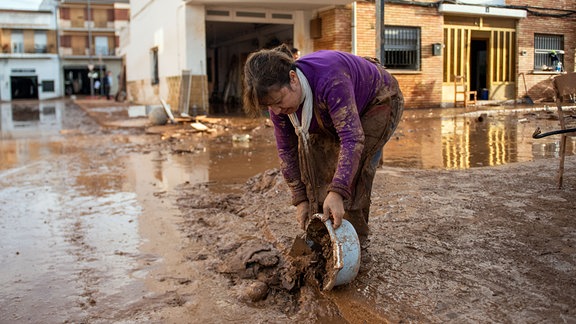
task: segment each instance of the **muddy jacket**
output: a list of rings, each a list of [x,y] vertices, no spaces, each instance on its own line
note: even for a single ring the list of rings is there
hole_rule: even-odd
[[[296,66],[302,71],[308,80],[314,97],[313,104],[314,115],[309,130],[311,134],[326,134],[326,136],[334,136],[340,140],[340,152],[337,168],[328,190],[339,193],[345,199],[350,199],[352,183],[359,165],[360,158],[364,145],[364,132],[361,125],[360,117],[373,100],[377,92],[383,87],[389,88],[391,95],[398,93],[397,84],[392,81],[392,76],[385,71],[366,59],[349,53],[334,51],[319,51],[302,57],[296,62]],[[292,204],[297,204],[307,199],[305,185],[302,183],[298,160],[298,140],[294,129],[287,115],[282,114],[276,115],[270,110],[271,119],[275,127],[275,134],[282,173],[292,191]],[[300,120],[303,106],[296,112]]]

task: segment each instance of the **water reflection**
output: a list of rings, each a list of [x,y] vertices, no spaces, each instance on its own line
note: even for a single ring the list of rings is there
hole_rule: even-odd
[[[57,135],[62,128],[62,114],[64,106],[64,101],[53,101],[48,102],[14,103],[0,103],[0,139],[10,139],[28,137],[37,137],[53,135]]]
[[[63,124],[65,105],[65,101],[47,101],[45,102],[26,102],[0,103],[0,170],[8,169],[38,160],[42,157],[48,156],[63,149],[62,142],[53,139],[60,137],[60,132],[63,128]]]
[[[533,139],[532,134],[537,127],[541,127],[544,131],[558,129],[558,121],[548,118],[545,106],[528,109],[511,109],[507,108],[476,111],[454,109],[407,110],[394,137],[385,148],[384,165],[412,168],[463,169],[477,167],[494,166],[537,159],[559,157],[559,136],[552,136],[540,139]],[[180,181],[236,184],[244,182],[248,177],[279,165],[273,138],[266,142],[234,142],[230,133],[229,138],[212,142],[208,138],[190,154],[151,153],[156,165],[155,177],[159,187],[167,188]],[[57,141],[47,141],[61,131],[65,105],[63,101],[31,103],[2,103],[0,113],[0,133],[2,140],[0,144],[2,168],[7,168],[21,161],[30,161],[50,153],[44,151],[60,151],[63,145]],[[568,137],[567,155],[576,154],[576,137]],[[40,139],[36,141],[25,140],[32,138]]]
[[[397,166],[419,168],[465,169],[474,167],[493,166],[559,156],[559,135],[540,139],[533,139],[532,134],[537,127],[547,130],[559,129],[558,121],[550,118],[545,107],[531,109],[478,111],[474,112],[466,112],[455,110],[441,110],[407,111],[393,139],[386,145],[384,163],[388,166]],[[566,149],[568,155],[576,155],[576,138],[569,136]]]
[[[195,184],[209,184],[212,192],[226,192],[235,191],[251,177],[259,173],[279,166],[277,154],[273,143],[250,143],[234,144],[230,138],[229,142],[224,140],[220,143],[198,144],[198,148],[191,153],[177,154],[164,154],[160,152],[151,153],[153,157],[154,165],[153,173],[156,180],[156,187],[167,191],[184,182]]]

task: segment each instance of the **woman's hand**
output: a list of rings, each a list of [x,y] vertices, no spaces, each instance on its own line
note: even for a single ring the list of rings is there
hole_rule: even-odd
[[[333,219],[333,226],[336,230],[341,224],[345,213],[343,199],[341,195],[335,192],[329,192],[323,204],[323,213],[324,215],[322,221],[326,221],[329,217]]]
[[[310,217],[309,212],[309,202],[307,201],[303,201],[297,205],[297,212],[296,216],[298,223],[299,223],[302,230],[306,230],[306,225],[309,218]]]

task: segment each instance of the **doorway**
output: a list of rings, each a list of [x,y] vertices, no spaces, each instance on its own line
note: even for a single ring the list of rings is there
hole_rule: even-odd
[[[38,80],[37,76],[10,76],[11,94],[12,100],[19,99],[38,99]]]
[[[263,48],[272,48],[283,43],[292,46],[293,42],[293,24],[287,24],[211,21],[206,21],[207,61],[206,71],[208,84],[210,111],[215,114],[242,114],[242,92],[243,66],[249,54]]]
[[[477,91],[480,100],[488,100],[488,96],[487,91],[488,87],[487,76],[487,54],[488,40],[482,39],[471,39],[470,64],[470,77],[469,82],[470,90]]]
[[[65,94],[69,96],[70,95],[91,95],[90,83],[89,70],[87,66],[66,66],[63,70],[64,74],[64,78]],[[101,78],[102,75],[98,71],[106,71],[106,67],[102,66],[96,65],[93,71],[97,73],[95,80]],[[97,95],[99,94],[99,90],[95,89],[94,93]]]

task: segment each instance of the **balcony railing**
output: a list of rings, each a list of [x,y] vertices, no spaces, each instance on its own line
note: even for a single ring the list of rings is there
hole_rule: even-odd
[[[114,21],[98,21],[76,20],[61,20],[60,25],[62,28],[83,29],[90,29],[88,28],[97,29],[115,29]]]
[[[78,47],[74,48],[68,47],[61,47],[60,50],[61,55],[66,56],[90,56],[90,52],[88,48],[82,47]],[[116,56],[116,49],[104,48],[97,48],[92,50],[92,57],[105,56]]]
[[[56,54],[55,45],[37,44],[32,48],[26,48],[21,44],[2,44],[0,54]]]

